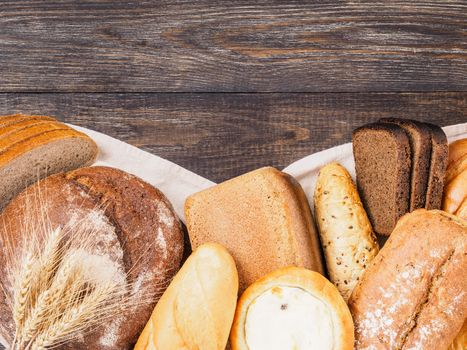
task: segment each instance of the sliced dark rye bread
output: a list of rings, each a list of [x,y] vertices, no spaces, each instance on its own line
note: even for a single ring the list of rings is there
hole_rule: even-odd
[[[0,116],[0,127],[3,127],[21,122],[21,121],[34,120],[44,120],[55,121],[55,119],[51,117],[45,116],[32,116],[20,114],[12,114],[14,115],[10,115]]]
[[[411,153],[411,163],[410,190],[410,198],[409,211],[421,208],[425,208],[426,196],[426,191],[428,182],[431,156],[431,133],[430,128],[423,123],[414,120],[394,118],[384,118],[379,120],[381,122],[394,124],[401,127],[407,134],[409,138]]]
[[[98,151],[97,146],[92,139],[85,135],[70,128],[63,130],[54,130],[45,132],[23,141],[15,143],[4,152],[0,154],[0,211],[4,208],[6,204],[22,190],[36,181],[52,174],[68,171],[92,164],[97,156]]]
[[[431,134],[431,156],[429,176],[427,187],[425,208],[429,210],[434,209],[440,209],[441,207],[443,191],[448,160],[448,145],[447,138],[443,130],[439,126],[429,123],[425,123],[426,126],[430,128]]]
[[[353,149],[356,167],[357,181],[358,188],[364,205],[374,229],[379,235],[390,235],[399,218],[407,212],[409,208],[410,178],[411,160],[409,138],[404,130],[396,125],[385,123],[373,123],[362,126],[353,132]]]

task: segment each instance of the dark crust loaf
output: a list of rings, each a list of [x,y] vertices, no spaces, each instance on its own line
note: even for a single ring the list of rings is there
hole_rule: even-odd
[[[424,123],[431,129],[431,138],[432,146],[430,167],[429,178],[427,186],[426,203],[425,208],[429,210],[432,209],[440,209],[441,207],[444,184],[448,160],[448,145],[447,138],[443,130],[439,126],[428,123]]]
[[[461,328],[467,314],[467,254],[467,222],[443,212],[420,209],[402,217],[383,248],[367,269],[349,300],[349,307],[355,320],[356,350],[371,349],[447,349]]]
[[[381,123],[373,123],[362,126],[353,132],[353,149],[357,178],[357,185],[359,193],[375,232],[381,235],[389,235],[395,226],[399,218],[409,211],[410,177],[411,160],[409,139],[406,133],[397,125]]]
[[[426,197],[426,193],[429,175],[431,154],[431,133],[430,128],[423,123],[414,120],[394,118],[384,118],[379,121],[386,123],[393,123],[405,130],[409,137],[412,158],[411,171],[411,177],[410,202],[409,211],[421,208],[425,208]]]
[[[120,316],[122,322],[117,323],[118,317],[103,323],[101,327],[69,344],[61,346],[57,349],[94,349],[103,350],[132,348],[150,316],[158,299],[179,267],[183,252],[183,235],[180,223],[170,203],[160,191],[136,177],[116,169],[105,167],[91,167],[51,176],[28,188],[12,201],[0,216],[0,242],[11,241],[13,248],[21,242],[16,238],[25,233],[21,231],[22,219],[26,213],[38,213],[38,200],[30,200],[38,197],[37,193],[41,194],[41,208],[47,208],[46,212],[53,226],[64,225],[71,220],[82,219],[82,216],[91,215],[99,226],[111,228],[102,241],[95,242],[104,250],[122,251],[123,257],[121,264],[127,276],[126,280],[134,286],[140,284],[141,288],[135,291],[135,298],[142,298],[137,305]],[[3,335],[2,325],[11,325],[11,315],[3,294],[0,292],[0,334],[7,338],[14,332]],[[2,283],[6,280],[5,255],[0,253],[0,276]],[[114,246],[106,247],[107,241],[112,241]],[[5,240],[7,234],[10,238]]]

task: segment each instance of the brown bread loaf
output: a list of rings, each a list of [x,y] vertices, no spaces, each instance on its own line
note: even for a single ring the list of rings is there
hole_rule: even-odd
[[[60,346],[56,349],[79,349],[116,350],[131,349],[149,318],[158,298],[163,292],[179,267],[183,251],[183,235],[179,221],[171,205],[161,192],[134,176],[116,169],[104,167],[90,167],[51,176],[26,189],[9,204],[0,217],[0,244],[3,248],[0,252],[0,279],[3,290],[10,291],[8,265],[24,240],[41,239],[42,235],[24,229],[28,227],[43,227],[39,224],[45,218],[53,228],[63,226],[74,222],[78,225],[90,225],[95,231],[95,242],[90,249],[90,258],[104,257],[118,270],[131,298],[134,305],[123,314],[118,314],[101,322],[101,326],[86,334],[81,334],[71,343]],[[0,338],[11,343],[14,330],[11,311],[4,294],[0,292]]]
[[[375,123],[362,126],[353,132],[353,151],[355,160],[357,179],[357,184],[362,201],[375,231],[382,235],[389,235],[400,217],[406,213],[409,209],[411,159],[409,138],[405,132],[397,125],[381,123]]]
[[[423,123],[413,120],[394,118],[384,118],[379,121],[386,123],[391,123],[399,126],[406,132],[409,137],[411,156],[410,195],[410,200],[409,211],[425,207],[427,187],[430,167],[431,149],[431,133],[430,128]]]
[[[467,254],[467,222],[461,219],[441,211],[429,211],[419,209],[403,217],[398,223],[385,245],[366,271],[354,291],[348,303],[355,322],[356,350],[371,349],[377,350],[396,349],[404,350],[415,349],[447,349],[460,330],[467,315]]]

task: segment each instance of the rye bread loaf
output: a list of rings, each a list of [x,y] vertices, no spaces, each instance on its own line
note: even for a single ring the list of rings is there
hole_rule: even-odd
[[[92,165],[97,156],[98,151],[96,143],[86,135],[48,117],[40,118],[20,116],[3,117],[4,125],[0,130],[7,128],[6,132],[0,137],[0,211],[18,193],[32,183],[48,175],[71,170],[84,166]],[[30,122],[29,127],[24,127],[25,122]],[[9,126],[5,126],[8,120]],[[14,122],[15,118],[20,118]]]
[[[356,350],[371,349],[375,350],[390,349],[408,350],[413,349],[447,349],[461,328],[467,315],[467,254],[467,222],[442,211],[419,209],[403,217],[398,223],[385,245],[366,271],[352,294],[349,304],[355,322]]]
[[[225,246],[232,255],[237,265],[241,293],[252,283],[266,274],[279,268],[290,266],[305,267],[323,273],[322,259],[317,235],[308,203],[302,188],[292,177],[271,167],[265,167],[240,176],[203,191],[194,194],[186,200],[185,208],[188,231],[193,250],[205,243],[214,242]]]
[[[409,136],[399,126],[386,123],[373,123],[362,126],[353,132],[353,150],[355,161],[358,189],[365,208],[374,230],[380,235],[389,235],[395,226],[399,218],[409,210],[411,159]]]
[[[80,334],[76,340],[57,349],[77,349],[116,350],[132,348],[149,317],[158,299],[179,267],[183,251],[183,235],[179,221],[171,205],[161,192],[134,176],[116,169],[104,167],[90,167],[51,176],[26,189],[11,202],[0,216],[0,279],[4,291],[11,292],[8,275],[9,252],[16,252],[24,239],[40,239],[41,235],[25,231],[24,227],[42,227],[40,222],[45,216],[53,228],[74,223],[91,225],[95,231],[95,244],[89,254],[93,256],[103,256],[109,259],[121,273],[121,277],[135,301],[134,307],[110,319],[103,320],[100,327],[86,334]],[[11,343],[14,332],[11,311],[2,292],[0,293],[0,338]]]
[[[425,207],[428,180],[429,176],[431,152],[431,133],[430,128],[423,123],[413,120],[393,118],[384,118],[379,121],[386,123],[391,123],[399,126],[408,134],[411,152],[411,159],[410,192],[410,198],[409,211]]]
[[[430,128],[431,134],[431,156],[429,177],[427,187],[425,208],[429,210],[432,209],[440,209],[442,204],[443,188],[445,184],[445,178],[448,160],[448,145],[447,138],[443,130],[439,126],[428,123],[424,123]]]

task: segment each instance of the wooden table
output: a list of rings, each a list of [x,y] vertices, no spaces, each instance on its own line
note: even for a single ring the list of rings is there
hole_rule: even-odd
[[[408,117],[448,125],[467,121],[467,1],[379,1],[357,2],[331,1],[180,1],[79,1],[73,0],[39,1],[32,0],[12,1],[3,0],[0,4],[0,114],[17,112],[53,115],[65,121],[103,132],[173,161],[214,181],[220,181],[264,165],[282,167],[303,156],[350,140],[352,130],[359,125],[388,116]]]

